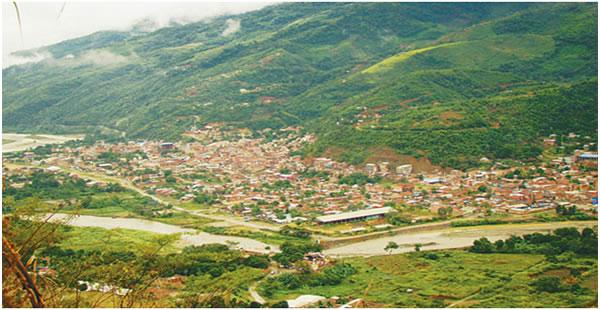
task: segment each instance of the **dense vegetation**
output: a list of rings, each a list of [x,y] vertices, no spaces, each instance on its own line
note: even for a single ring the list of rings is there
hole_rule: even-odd
[[[361,173],[353,173],[347,176],[340,176],[339,181],[340,184],[355,185],[364,185],[368,183],[372,183],[370,184],[376,183],[380,181],[381,177],[377,176],[373,178]]]
[[[11,184],[23,182],[23,185],[20,189],[9,185],[4,193],[7,196],[11,196],[18,200],[30,197],[36,197],[44,199],[69,199],[85,197],[89,197],[96,194],[106,193],[122,192],[126,190],[118,184],[112,183],[108,183],[106,187],[101,187],[97,185],[87,186],[85,180],[72,178],[65,175],[57,175],[50,173],[40,171],[36,171],[30,175],[13,176],[9,177],[7,181]]]
[[[313,294],[327,297],[338,296],[340,305],[358,297],[363,299],[368,307],[466,307],[594,307],[597,303],[597,233],[588,227],[581,232],[574,228],[563,228],[548,234],[539,233],[510,238],[492,243],[484,239],[476,241],[471,250],[424,251],[395,255],[387,255],[362,258],[347,258],[337,261],[335,265],[315,272],[311,271],[281,275],[261,281],[261,293],[275,300],[289,299],[304,294]],[[333,306],[324,301],[323,306]]]
[[[547,234],[537,233],[525,235],[521,237],[513,236],[505,240],[499,240],[493,243],[486,238],[482,238],[475,241],[470,251],[476,253],[527,253],[544,254],[556,260],[555,256],[567,253],[591,256],[597,255],[598,247],[598,237],[595,231],[589,228],[585,228],[581,233],[575,228],[561,228],[554,231],[553,234]]]
[[[321,3],[315,4],[295,3],[271,6],[258,11],[201,22],[164,28],[150,33],[103,32],[43,48],[37,52],[50,52],[54,57],[41,62],[3,69],[4,130],[67,132],[88,132],[92,137],[178,139],[184,130],[214,121],[255,130],[299,124],[318,136],[317,144],[305,147],[303,155],[318,155],[334,149],[334,157],[354,163],[365,162],[379,147],[387,147],[399,154],[428,158],[435,164],[460,168],[476,165],[480,158],[528,160],[540,155],[541,136],[571,132],[597,137],[597,3],[577,3],[514,4],[506,3]],[[237,32],[222,36],[228,18],[239,20],[242,26]]]
[[[300,261],[304,258],[304,254],[311,252],[319,252],[322,248],[318,245],[310,242],[300,243],[284,242],[280,247],[281,252],[273,256],[273,259],[280,264],[284,266],[290,267],[294,263]]]
[[[356,269],[349,264],[341,263],[330,267],[324,268],[320,273],[312,273],[307,271],[303,273],[293,274],[289,273],[273,278],[268,278],[266,283],[263,286],[263,292],[267,296],[272,296],[276,292],[282,290],[296,289],[305,286],[316,287],[330,285],[338,285],[346,278],[356,273]]]
[[[128,243],[112,247],[99,247],[97,241],[85,244],[78,244],[71,239],[78,239],[71,231],[76,230],[76,234],[87,234],[89,229],[75,228],[58,224],[46,224],[42,232],[50,232],[54,237],[36,236],[32,241],[26,238],[41,225],[13,218],[10,226],[14,232],[27,232],[20,236],[10,234],[10,240],[19,245],[26,245],[21,258],[25,262],[37,259],[39,268],[52,268],[52,273],[43,275],[38,288],[44,295],[47,302],[57,306],[84,307],[111,306],[130,307],[134,305],[179,307],[234,307],[247,307],[252,306],[247,294],[248,281],[257,280],[264,276],[263,270],[269,266],[269,260],[266,256],[256,255],[245,255],[239,251],[229,249],[227,246],[215,244],[186,247],[176,253],[170,248],[166,254],[163,250],[169,248],[175,239],[171,236],[152,235],[146,242],[136,241],[142,237],[128,230]],[[130,294],[116,298],[116,304],[106,303],[96,304],[102,299],[90,294],[71,299],[78,290],[84,291],[88,286],[79,281],[87,281],[91,283],[104,283],[131,290]],[[160,278],[168,278],[175,276],[184,276],[186,280],[177,300],[169,299],[160,300],[147,290],[155,285]],[[102,229],[92,229],[96,238],[115,232]],[[57,297],[55,289],[61,293]],[[115,297],[109,300],[115,302]]]
[[[108,183],[104,186],[94,183],[88,184],[84,179],[72,177],[65,173],[56,174],[40,171],[36,171],[30,174],[16,175],[7,178],[7,185],[2,195],[6,202],[3,206],[3,211],[10,211],[15,204],[25,204],[29,201],[41,200],[57,202],[61,212],[77,212],[81,214],[108,215],[128,214],[146,217],[153,217],[159,211],[165,208],[150,198],[142,196],[115,183]],[[17,187],[17,183],[23,185]],[[169,216],[166,213],[163,217]]]

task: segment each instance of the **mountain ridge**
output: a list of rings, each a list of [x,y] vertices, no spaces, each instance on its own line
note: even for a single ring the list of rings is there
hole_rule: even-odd
[[[428,4],[408,3],[386,4],[294,4],[272,6],[239,15],[217,17],[211,21],[164,28],[146,34],[113,36],[95,34],[105,40],[84,37],[45,48],[63,57],[70,54],[74,57],[3,69],[5,102],[3,118],[5,129],[22,131],[85,132],[101,137],[179,139],[181,133],[195,125],[216,122],[257,130],[301,125],[318,137],[316,144],[307,146],[304,155],[318,155],[332,147],[346,149],[340,156],[343,160],[361,164],[369,156],[368,152],[356,151],[367,146],[390,146],[400,154],[426,157],[436,164],[461,168],[475,165],[480,157],[526,159],[535,158],[540,152],[540,137],[552,133],[565,133],[576,129],[583,134],[597,135],[597,96],[590,91],[597,83],[597,4]],[[549,108],[568,108],[567,103],[548,99],[546,88],[554,89],[552,94],[593,113],[582,119],[590,125],[583,127],[552,119],[545,120],[557,126],[544,126],[522,119],[526,134],[520,133],[511,123],[519,118],[509,110],[490,107],[503,100],[525,113],[537,108],[521,96],[541,97],[552,104]],[[227,20],[239,20],[241,29],[225,35]],[[512,138],[494,147],[488,140],[497,135],[507,135]],[[469,141],[454,135],[458,130],[468,133]]]

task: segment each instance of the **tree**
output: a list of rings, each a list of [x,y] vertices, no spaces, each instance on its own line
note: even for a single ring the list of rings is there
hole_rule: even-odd
[[[442,207],[437,210],[438,216],[442,218],[446,218],[450,216],[452,216],[451,215],[453,211],[452,207],[448,207],[446,208]]]
[[[384,250],[390,254],[394,249],[398,249],[399,247],[399,245],[395,242],[391,241],[385,246]]]
[[[319,244],[307,243],[305,242],[301,243],[297,243],[285,242],[280,246],[281,252],[273,256],[274,260],[282,265],[287,266],[291,266],[293,263],[302,259],[306,253],[313,252],[319,252],[323,249]]]
[[[496,249],[496,251],[501,251],[504,247],[504,241],[500,239],[495,242],[494,241],[494,245]]]
[[[272,304],[271,307],[274,308],[289,308],[287,301],[283,300],[284,301],[279,301]]]
[[[264,269],[268,267],[269,265],[269,261],[268,257],[264,256],[254,255],[252,255],[245,259],[244,264],[251,267],[256,268]]]
[[[493,245],[487,238],[483,237],[478,240],[475,240],[472,247],[468,250],[471,252],[478,253],[492,253],[494,249]]]
[[[439,217],[444,218],[448,217],[447,216],[447,210],[444,208],[439,208],[437,211]]]
[[[294,268],[295,269],[299,271],[300,273],[307,274],[311,273],[312,269],[310,263],[305,260],[299,260],[293,264]]]
[[[403,224],[410,224],[411,222],[411,218],[397,213],[387,213],[385,217],[388,222],[389,223],[393,225],[399,226]]]
[[[86,196],[86,197],[82,199],[80,204],[81,208],[86,209],[90,208],[92,200],[93,199],[89,196]]]
[[[421,250],[422,244],[418,243],[416,244],[415,245],[415,250],[416,252],[420,252]]]
[[[49,214],[61,211],[38,200],[27,200],[23,204],[15,206],[14,211],[3,218],[3,307],[27,307],[29,302],[31,307],[62,307],[75,308],[82,307],[82,299],[70,299],[64,292],[78,286],[78,280],[89,278],[102,283],[106,283],[128,289],[126,294],[113,298],[113,307],[123,307],[128,308],[148,305],[148,288],[160,275],[162,265],[155,263],[159,258],[158,252],[179,238],[175,236],[161,235],[153,239],[151,245],[142,249],[142,255],[136,256],[129,252],[77,251],[60,249],[57,245],[68,229],[65,225],[71,218],[68,217],[59,221],[49,221]],[[43,257],[52,257],[52,269],[56,270],[57,279],[49,279],[45,276],[34,276],[36,264],[43,261]],[[97,307],[106,297],[100,296],[87,300],[89,307]]]
[[[535,281],[530,284],[538,291],[541,292],[551,292],[549,293],[559,292],[564,290],[564,287],[561,285],[560,278],[556,276],[544,276],[546,277],[541,277]]]
[[[426,258],[432,260],[436,260],[440,257],[437,254],[433,253],[427,253],[423,256]]]
[[[565,216],[569,216],[577,214],[577,210],[576,206],[565,207],[565,206],[558,205],[555,210],[558,215]]]

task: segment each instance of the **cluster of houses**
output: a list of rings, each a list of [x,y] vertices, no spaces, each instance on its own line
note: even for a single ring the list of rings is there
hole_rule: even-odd
[[[138,141],[114,144],[99,142],[93,145],[73,148],[64,147],[56,149],[42,162],[54,170],[66,167],[125,178],[140,188],[157,195],[184,201],[196,200],[250,219],[258,219],[284,224],[295,222],[312,221],[317,224],[332,224],[381,217],[394,210],[391,206],[418,207],[426,211],[412,219],[417,221],[435,217],[441,212],[452,212],[453,216],[491,212],[523,214],[551,209],[560,204],[576,204],[594,209],[592,201],[597,201],[597,169],[588,169],[597,164],[597,152],[578,150],[571,156],[560,157],[541,165],[506,167],[498,163],[485,170],[459,171],[441,171],[429,174],[416,171],[410,164],[391,164],[387,162],[377,162],[356,166],[323,157],[305,159],[290,154],[315,139],[309,135],[300,135],[298,128],[287,128],[280,131],[280,138],[269,141],[264,139],[241,137],[236,139],[213,141],[222,136],[222,131],[212,126],[189,132],[185,135],[198,140],[190,142]],[[341,184],[340,177],[358,173],[371,177],[379,175],[390,182],[359,184]]]

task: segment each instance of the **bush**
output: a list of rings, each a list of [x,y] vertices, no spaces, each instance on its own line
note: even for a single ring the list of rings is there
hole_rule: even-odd
[[[287,301],[283,300],[284,301],[279,301],[274,303],[269,306],[272,308],[289,308]]]
[[[278,276],[278,280],[283,286],[284,287],[288,289],[294,289],[299,288],[302,284],[298,276],[294,274],[286,273],[279,277]]]
[[[311,252],[318,252],[322,249],[320,245],[311,243],[296,243],[286,242],[281,245],[281,253],[276,254],[273,259],[282,265],[289,266],[293,263],[304,258],[304,254]]]
[[[492,253],[494,250],[494,246],[487,238],[483,237],[478,240],[475,240],[473,245],[469,250],[470,252],[479,253]]]
[[[309,239],[311,235],[311,232],[305,229],[292,227],[285,225],[279,232],[283,235],[300,238],[305,239]]]
[[[423,256],[426,258],[432,260],[436,260],[440,257],[437,254],[433,253],[427,253]]]
[[[377,176],[373,178],[371,178],[364,174],[360,173],[352,173],[351,175],[345,176],[340,177],[339,182],[340,184],[355,185],[364,185],[368,183],[373,183],[371,184],[378,183],[381,179],[381,177]]]
[[[341,283],[343,279],[356,273],[356,269],[351,265],[346,263],[336,264],[335,266],[327,268],[321,273],[315,275],[311,284],[316,286],[331,285],[336,285]]]
[[[540,233],[528,234],[521,237],[513,236],[503,241],[497,241],[493,244],[485,238],[474,241],[473,245],[468,251],[478,253],[520,253],[543,254],[555,261],[569,259],[568,255],[559,256],[564,253],[571,252],[580,255],[596,255],[598,246],[597,235],[592,229],[586,228],[581,233],[574,227],[556,229],[553,233],[544,235]]]
[[[245,265],[250,267],[264,269],[268,267],[269,265],[269,260],[268,258],[264,256],[252,255],[245,259],[244,262]]]
[[[530,284],[537,290],[535,291],[544,292],[548,292],[552,293],[559,292],[564,290],[564,287],[561,285],[560,278],[556,276],[544,276],[546,277],[541,277],[535,281]]]

